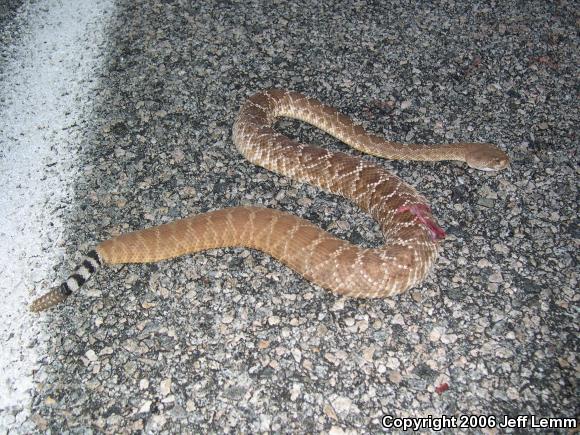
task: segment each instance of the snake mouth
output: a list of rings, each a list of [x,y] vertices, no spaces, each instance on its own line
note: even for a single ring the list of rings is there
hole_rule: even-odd
[[[486,167],[472,167],[480,171],[494,173],[492,172],[497,172],[507,167],[507,164],[506,166],[502,166]]]
[[[487,172],[494,172],[499,171],[505,169],[509,166],[509,159],[505,158],[497,158],[499,159],[495,159],[492,161],[487,163],[487,165],[479,167],[471,166],[479,170]]]

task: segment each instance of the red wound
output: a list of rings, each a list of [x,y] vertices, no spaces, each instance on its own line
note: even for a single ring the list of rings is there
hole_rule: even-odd
[[[413,214],[429,231],[432,240],[440,240],[445,238],[446,234],[444,230],[440,227],[430,218],[425,215],[431,215],[431,209],[428,205],[422,204],[413,204],[398,207],[396,211],[398,213],[405,212],[407,211]]]

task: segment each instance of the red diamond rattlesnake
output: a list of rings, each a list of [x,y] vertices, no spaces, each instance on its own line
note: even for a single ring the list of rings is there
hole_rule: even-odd
[[[380,224],[386,243],[380,248],[361,248],[335,237],[306,220],[278,210],[254,207],[237,207],[218,210],[194,216],[167,224],[122,235],[101,243],[83,259],[81,264],[63,284],[34,301],[30,310],[39,312],[59,303],[76,290],[103,264],[153,262],[214,248],[239,246],[257,249],[268,253],[313,282],[336,293],[354,297],[384,297],[402,292],[423,280],[436,257],[439,241],[445,234],[437,225],[425,198],[412,187],[374,163],[343,153],[330,151],[297,142],[272,129],[277,117],[295,118],[314,125],[354,148],[369,154],[386,158],[433,161],[438,160],[461,160],[480,170],[499,170],[508,166],[509,160],[505,153],[492,144],[403,145],[388,141],[369,133],[333,108],[297,93],[283,90],[272,90],[254,94],[241,108],[233,129],[233,140],[240,152],[252,163],[350,199],[374,218]]]

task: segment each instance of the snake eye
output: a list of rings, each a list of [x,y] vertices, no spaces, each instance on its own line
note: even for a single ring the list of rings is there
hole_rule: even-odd
[[[509,160],[506,158],[500,158],[496,159],[496,164],[499,168],[503,168],[507,167]]]

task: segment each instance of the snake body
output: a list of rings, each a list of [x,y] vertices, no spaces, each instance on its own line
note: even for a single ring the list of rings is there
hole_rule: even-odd
[[[386,243],[380,248],[362,248],[337,238],[306,220],[275,209],[252,207],[234,207],[204,213],[155,227],[121,235],[101,243],[82,259],[81,263],[65,282],[34,301],[31,307],[32,311],[41,311],[61,302],[78,289],[104,264],[153,262],[210,249],[228,247],[247,247],[265,252],[287,265],[315,284],[339,294],[354,297],[385,297],[402,292],[424,280],[436,257],[440,241],[445,235],[433,216],[426,198],[405,182],[376,164],[348,154],[326,150],[297,142],[273,129],[276,118],[286,117],[298,119],[314,125],[354,148],[366,153],[384,158],[434,161],[439,160],[461,160],[480,170],[497,170],[505,168],[509,161],[507,155],[494,145],[466,143],[439,145],[402,145],[371,134],[332,107],[298,93],[284,90],[269,90],[252,95],[241,107],[233,128],[233,140],[237,148],[250,162],[302,182],[306,182],[349,199],[371,215],[380,225]]]

